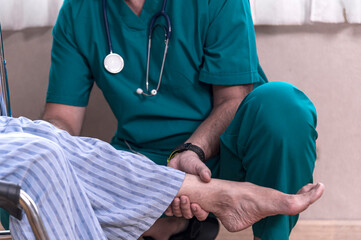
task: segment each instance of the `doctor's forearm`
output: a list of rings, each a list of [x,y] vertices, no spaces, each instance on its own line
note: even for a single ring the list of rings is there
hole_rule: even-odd
[[[241,101],[228,101],[213,109],[211,113],[207,119],[199,126],[193,134],[187,141],[191,143],[200,147],[204,151],[206,159],[209,159],[219,153],[220,138],[221,134],[222,134],[233,119],[234,116]]]
[[[206,159],[209,159],[219,153],[220,141],[220,136],[226,129],[233,119],[238,108],[240,104],[243,100],[253,89],[253,84],[249,84],[247,85],[224,86],[216,85],[213,86],[214,106],[212,111],[208,117],[204,121],[196,130],[192,135],[187,141],[202,148],[205,154]]]
[[[78,134],[72,130],[70,126],[63,122],[63,121],[56,119],[44,118],[43,116],[43,120],[48,122],[52,124],[53,125],[58,128],[66,131],[70,134],[74,136],[76,136],[80,134],[80,133]]]
[[[42,119],[51,123],[56,127],[66,131],[73,135],[77,136],[80,135],[81,129],[85,114],[85,107],[80,107],[61,104],[53,103],[47,103],[45,107],[44,113]]]

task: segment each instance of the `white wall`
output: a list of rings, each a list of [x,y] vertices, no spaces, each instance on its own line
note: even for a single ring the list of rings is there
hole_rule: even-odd
[[[278,80],[290,82],[302,89],[314,101],[318,114],[318,128],[319,138],[317,143],[319,151],[319,157],[316,165],[315,176],[315,181],[320,181],[326,184],[325,196],[301,217],[309,219],[361,219],[361,207],[359,206],[361,197],[361,111],[361,46],[360,42],[361,32],[361,25],[317,25],[315,26],[291,27],[257,27],[257,34],[258,47],[260,60],[270,80]]]

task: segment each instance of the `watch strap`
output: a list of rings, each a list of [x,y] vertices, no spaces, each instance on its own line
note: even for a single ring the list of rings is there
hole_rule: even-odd
[[[176,147],[170,155],[167,160],[167,162],[168,164],[173,157],[178,153],[186,151],[192,151],[198,155],[199,159],[203,162],[205,162],[205,156],[204,152],[201,148],[196,145],[194,145],[190,143],[184,143],[186,144],[182,144]]]

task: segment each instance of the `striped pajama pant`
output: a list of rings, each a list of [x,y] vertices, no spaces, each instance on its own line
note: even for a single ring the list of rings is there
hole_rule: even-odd
[[[115,150],[111,145],[96,139],[83,137],[74,137],[44,121],[32,121],[23,117],[19,118],[0,117],[0,179],[11,182],[20,184],[23,190],[27,192],[37,205],[46,228],[51,239],[136,239],[152,225],[161,215],[169,205],[177,193],[184,179],[185,174],[177,170],[154,164],[151,160],[128,152]],[[10,222],[10,227],[14,239],[35,239],[25,215],[23,220],[19,221],[11,217]]]

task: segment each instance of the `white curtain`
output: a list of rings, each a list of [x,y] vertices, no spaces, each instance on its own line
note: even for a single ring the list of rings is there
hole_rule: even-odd
[[[256,25],[299,25],[309,23],[310,19],[311,0],[250,0],[251,7],[254,23]],[[329,0],[327,1],[333,1]]]
[[[268,25],[297,25],[315,22],[334,23],[342,23],[346,22],[351,23],[361,23],[361,0],[250,0],[254,21],[255,24]]]
[[[312,8],[311,21],[317,22],[340,23],[346,22],[351,23],[361,23],[361,0],[313,0],[312,4]]]
[[[361,23],[361,0],[250,0],[251,8],[255,25],[295,25],[308,24],[314,22],[339,23],[343,22],[356,23]],[[3,29],[10,30],[18,30],[29,27],[52,26],[55,22],[60,8],[64,0],[0,0],[0,19]],[[183,1],[181,0],[172,0],[175,1]]]
[[[60,8],[64,0],[0,0],[0,21],[4,30],[18,30],[30,27],[52,26],[55,22]]]

